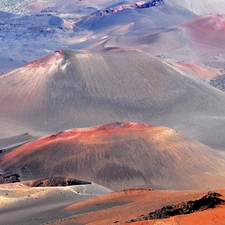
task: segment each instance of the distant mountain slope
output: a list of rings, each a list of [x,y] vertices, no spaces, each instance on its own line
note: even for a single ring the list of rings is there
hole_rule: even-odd
[[[146,124],[126,123],[116,123],[81,129],[74,129],[44,137],[26,144],[5,154],[0,161],[0,167],[3,173],[3,177],[8,177],[14,174],[19,175],[19,179],[26,180],[56,176],[73,176],[79,179],[92,181],[98,183],[111,189],[118,189],[132,187],[145,187],[163,189],[207,189],[224,187],[225,170],[225,159],[211,149],[191,139],[179,134],[174,130],[163,127],[152,127]]]
[[[146,29],[158,28],[171,26],[179,24],[196,17],[195,14],[183,8],[178,7],[174,5],[164,4],[164,1],[156,1],[138,2],[131,4],[121,4],[114,7],[106,8],[98,11],[86,16],[82,17],[75,22],[74,27],[74,31],[88,30],[94,32],[95,36],[101,34],[102,36],[107,35],[123,35],[125,31],[119,31],[124,29],[121,28],[126,25],[130,27],[126,32],[131,33],[137,30]]]
[[[48,52],[53,52],[57,49],[69,48],[76,49],[83,49],[99,41],[104,37],[108,35],[122,35],[142,29],[143,30],[159,27],[171,26],[188,20],[195,17],[195,14],[183,8],[164,4],[162,0],[152,0],[144,2],[112,0],[105,1],[101,0],[93,1],[88,0],[83,1],[73,0],[49,0],[45,1],[41,0],[29,0],[14,1],[4,0],[0,2],[0,10],[6,11],[0,13],[0,18],[1,34],[0,43],[2,54],[7,61],[9,59],[28,62],[39,58],[43,56]],[[1,67],[0,74],[10,71],[11,65],[4,64],[5,70],[1,72]],[[7,12],[13,12],[13,14],[5,13]],[[2,64],[0,59],[0,66]]]
[[[116,36],[110,37],[103,42],[103,40],[101,44],[104,48],[117,47],[131,47],[131,46],[142,49],[147,52],[154,54],[171,55],[171,57],[178,61],[182,61],[186,55],[186,61],[190,55],[193,55],[193,58],[197,60],[206,61],[212,56],[221,53],[225,54],[225,46],[223,37],[225,33],[225,16],[223,15],[210,14],[205,16],[200,16],[187,21],[178,25],[162,29],[151,30],[147,30],[144,32],[139,32],[139,35],[133,35]],[[209,57],[206,59],[207,55]]]
[[[215,1],[207,0],[198,1],[194,0],[165,0],[165,2],[170,1],[185,8],[198,15],[203,15],[212,13],[221,14],[225,14],[225,2],[222,0],[213,0]]]
[[[225,50],[225,46],[223,37],[225,34],[225,15],[221,15],[211,14],[210,15],[202,16],[196,18],[178,26],[178,27],[182,28],[188,33],[190,37],[196,44],[205,45],[205,48],[214,48],[212,47],[218,48],[218,51],[224,52]],[[204,48],[204,46],[201,47]]]

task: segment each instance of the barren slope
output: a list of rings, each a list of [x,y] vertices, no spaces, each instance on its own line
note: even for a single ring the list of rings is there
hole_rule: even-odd
[[[171,58],[179,61],[186,60],[190,62],[191,59],[187,58],[191,56],[193,58],[193,62],[197,63],[201,62],[202,63],[209,60],[213,56],[218,56],[218,54],[225,54],[225,47],[224,43],[223,38],[225,31],[224,15],[209,14],[211,15],[202,16],[192,19],[178,25],[161,29],[151,30],[147,30],[144,32],[139,31],[136,35],[130,36],[114,36],[108,39],[102,44],[105,48],[114,47],[127,47],[131,46],[142,49],[153,54],[157,54],[169,59]]]
[[[118,36],[122,36],[126,35],[130,36],[139,36],[147,30],[157,29],[175,25],[179,24],[196,17],[195,13],[192,13],[184,8],[178,7],[174,5],[166,4],[160,0],[156,0],[144,2],[142,1],[131,4],[115,4],[115,6],[99,10],[89,15],[79,18],[74,24],[74,32],[82,32],[89,35],[86,35],[86,41],[84,40],[87,46],[100,40],[106,36]]]
[[[211,15],[201,16],[192,20],[178,26],[178,27],[183,28],[184,28],[184,30],[188,35],[192,41],[194,45],[198,46],[200,48],[206,49],[206,51],[208,47],[209,49],[218,48],[217,51],[220,52],[224,52],[225,50],[225,45],[222,36],[224,36],[225,32],[225,15],[223,15],[209,14]],[[199,44],[200,46],[197,45]]]
[[[74,179],[56,178],[52,178],[50,179],[44,179],[20,183],[6,184],[0,185],[0,221],[1,225],[9,225],[13,224],[22,225],[41,224],[55,220],[60,218],[61,214],[60,213],[62,208],[64,208],[73,203],[83,201],[87,199],[102,195],[111,191],[99,185],[93,183],[80,181]],[[69,187],[68,182],[70,182]]]
[[[117,121],[141,121],[153,124],[157,124],[180,128],[189,135],[215,147],[222,147],[224,143],[222,127],[224,123],[225,101],[224,94],[201,81],[183,75],[175,70],[171,66],[144,53],[136,51],[95,52],[87,51],[71,51],[67,50],[56,52],[44,58],[32,62],[6,75],[0,77],[0,113],[1,137],[17,135],[28,131],[32,134],[37,131],[42,134],[46,132],[54,132],[74,127],[81,127]],[[215,138],[208,128],[203,130],[203,126],[216,126],[219,133]],[[190,130],[189,122],[193,125]]]
[[[176,4],[185,8],[198,15],[203,15],[213,13],[220,14],[224,14],[225,12],[224,7],[225,9],[225,2],[222,0],[213,0],[215,1],[207,0],[198,1],[192,0],[170,0],[170,2],[176,3]],[[169,0],[165,0],[165,2],[169,2]]]
[[[224,225],[224,215],[225,207],[223,202],[212,208],[206,208],[201,211],[194,210],[192,214],[173,216],[166,219],[151,220],[133,223],[126,223],[131,219],[150,212],[154,212],[155,210],[159,210],[164,207],[171,207],[175,205],[181,206],[186,203],[191,201],[195,202],[210,194],[205,191],[165,191],[142,189],[132,189],[130,190],[125,190],[111,193],[95,198],[67,206],[58,213],[59,219],[52,222],[49,219],[50,224],[55,225],[83,224],[96,225],[120,224],[141,225],[153,224],[157,225],[161,224],[165,225],[180,224],[184,225],[197,224],[205,224],[210,225],[219,224]],[[224,201],[224,189],[216,192],[218,195],[222,194],[218,198]],[[204,207],[204,202],[199,204],[200,207]],[[35,223],[35,220],[31,221]]]
[[[144,187],[168,189],[207,189],[224,187],[224,177],[225,162],[223,157],[205,146],[191,139],[181,135],[171,129],[163,127],[152,127],[146,124],[124,123],[115,123],[111,124],[88,128],[78,129],[74,129],[44,137],[26,144],[4,155],[0,162],[0,167],[3,173],[3,177],[9,177],[15,174],[19,175],[19,180],[24,180],[56,176],[76,177],[79,179],[92,181],[113,189],[118,189],[130,187]]]

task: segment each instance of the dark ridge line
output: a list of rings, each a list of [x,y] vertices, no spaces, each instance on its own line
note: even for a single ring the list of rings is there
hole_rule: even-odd
[[[20,178],[19,180],[20,175],[16,174],[12,174],[4,176],[3,175],[2,171],[0,169],[0,184],[4,184],[13,183],[20,182]]]
[[[92,184],[92,182],[80,180],[78,179],[63,177],[57,177],[43,178],[34,180],[20,181],[19,177],[21,177],[17,174],[13,174],[6,176],[2,176],[2,174],[0,174],[0,184],[4,184],[17,183],[19,182],[27,184],[27,186],[32,187],[51,187],[66,186],[81,185],[85,185]]]
[[[141,9],[155,7],[159,6],[164,4],[164,0],[152,0],[145,2],[141,3],[139,2],[135,2],[131,4],[125,4],[119,5],[115,7],[106,8],[101,10],[99,10],[83,17],[82,18],[82,19],[86,19],[90,17],[90,16],[92,17],[96,16],[99,17],[116,13],[125,9]],[[139,3],[141,4],[138,4]]]
[[[150,0],[152,1],[148,1],[141,4],[137,4],[140,2],[136,2],[132,4],[129,4],[121,5],[122,8],[120,9],[118,9],[118,7],[113,8],[109,8],[101,10],[92,14],[93,15],[100,16],[107,15],[118,12],[119,11],[126,9],[136,9],[134,8],[141,9],[155,7],[159,6],[160,5],[164,4],[164,0]]]
[[[216,192],[211,192],[211,191],[206,195],[197,200],[179,203],[174,205],[168,205],[149,213],[145,215],[142,215],[136,218],[130,220],[125,223],[130,223],[139,221],[152,220],[159,219],[163,219],[179,215],[190,214],[201,211],[204,211],[210,208],[213,208],[218,205],[225,204],[225,200],[218,198],[222,196],[222,195]]]
[[[33,187],[48,187],[65,186],[82,185],[92,184],[92,182],[79,180],[78,179],[62,177],[53,177],[51,178],[46,178],[42,179],[34,180],[32,185],[30,186]]]

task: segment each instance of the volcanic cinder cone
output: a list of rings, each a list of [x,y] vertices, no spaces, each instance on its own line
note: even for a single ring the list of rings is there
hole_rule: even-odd
[[[92,181],[112,189],[118,189],[130,187],[144,187],[166,189],[207,189],[224,187],[224,177],[225,161],[223,157],[207,147],[187,137],[180,135],[174,130],[163,127],[153,127],[146,124],[126,123],[120,122],[88,128],[73,129],[44,137],[26,144],[4,155],[0,163],[0,166],[3,172],[3,177],[9,177],[10,175],[17,174],[21,180],[35,179],[45,177],[62,176],[76,177],[79,179]]]
[[[206,144],[222,147],[225,140],[220,136],[224,133],[222,128],[224,123],[225,102],[224,93],[203,82],[183,75],[177,71],[170,65],[139,51],[110,51],[105,52],[77,51],[66,50],[56,52],[44,58],[32,62],[0,78],[0,111],[1,137],[9,136],[30,131],[55,132],[73,127],[81,127],[117,121],[138,121],[169,126],[174,126]],[[216,127],[220,134],[214,136],[204,126]]]

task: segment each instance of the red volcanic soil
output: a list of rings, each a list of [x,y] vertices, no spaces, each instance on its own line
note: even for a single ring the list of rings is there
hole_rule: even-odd
[[[156,220],[151,220],[139,222],[129,223],[126,224],[135,225],[188,225],[192,224],[203,225],[224,225],[225,223],[225,205],[220,205],[222,206],[218,206],[215,208],[204,211],[186,215],[171,217],[171,218]]]
[[[20,224],[40,224],[39,218],[42,218],[42,224],[62,225],[81,224],[98,225],[121,224],[131,224],[142,225],[146,224],[157,225],[180,225],[201,224],[212,225],[217,224],[224,225],[225,217],[225,208],[224,201],[225,189],[209,192],[203,190],[195,191],[154,190],[148,189],[128,189],[109,193],[103,190],[96,195],[91,196],[97,189],[90,189],[92,185],[81,186],[61,187],[53,187],[29,188],[19,183],[21,187],[14,189],[10,186],[5,189],[0,189],[0,205],[6,206],[11,210],[12,218]],[[132,223],[129,221],[149,215],[150,214],[156,216],[163,216],[167,215],[171,217],[163,219],[158,219],[142,221]],[[11,218],[6,218],[7,223],[3,223],[4,225],[15,224]],[[172,214],[165,213],[165,209],[174,209],[178,210]],[[25,215],[21,207],[28,212],[31,208],[31,215]],[[5,213],[3,209],[3,216],[9,215],[8,210]],[[82,193],[87,200],[83,199],[76,199],[82,197]],[[70,199],[66,198],[70,194]],[[45,211],[47,205],[48,211]],[[182,214],[176,215],[177,212]]]
[[[73,129],[47,136],[28,143],[9,152],[3,156],[0,162],[0,166],[3,172],[3,177],[17,176],[20,181],[57,176],[75,177],[82,180],[92,181],[99,184],[114,190],[133,187],[145,187],[163,189],[204,189],[220,188],[224,187],[225,174],[221,171],[225,171],[225,160],[220,154],[216,153],[211,149],[189,138],[179,134],[174,130],[163,127],[153,127],[147,124],[129,123],[118,122],[110,124],[87,128]]]
[[[179,69],[183,70],[185,72],[190,73],[200,78],[201,79],[205,80],[206,79],[210,79],[217,76],[217,74],[215,72],[211,71],[199,66],[193,65],[195,64],[185,63],[173,63],[173,66],[177,67]]]
[[[119,122],[117,123],[113,123],[105,125],[96,126],[88,128],[77,128],[65,131],[59,132],[55,134],[49,135],[41,138],[36,141],[31,142],[11,152],[6,156],[2,158],[1,162],[3,166],[8,160],[12,160],[15,162],[22,158],[22,154],[27,154],[31,153],[35,151],[41,150],[41,147],[47,146],[53,143],[58,142],[66,142],[75,141],[79,143],[84,143],[90,145],[95,143],[99,143],[106,144],[110,142],[114,142],[114,140],[109,136],[115,134],[119,134],[123,132],[126,133],[126,131],[129,133],[133,131],[142,132],[142,128],[150,128],[151,126],[146,124],[142,124],[128,123]],[[23,150],[26,149],[26,151]]]
[[[62,60],[64,56],[64,52],[62,50],[56,51],[55,52],[37,60],[35,60],[19,68],[14,71],[20,71],[24,73],[31,72],[31,76],[37,75],[39,71],[40,72],[47,73],[52,71],[50,70],[56,69],[60,61],[61,60]],[[14,72],[12,72],[8,74],[12,74],[13,78],[16,79],[17,75],[14,74]],[[4,77],[3,75],[2,77]]]
[[[36,67],[38,69],[41,67],[49,67],[49,65],[56,63],[56,62],[64,57],[64,55],[63,51],[59,50],[60,51],[55,51],[55,53],[48,55],[45,57],[39,59],[27,64],[27,67],[29,67],[29,65],[32,65],[32,67]]]
[[[65,215],[74,215],[67,219],[66,218],[50,224],[58,225],[77,224],[101,225],[116,224],[124,224],[128,221],[134,218],[162,208],[166,206],[181,205],[189,201],[195,201],[200,199],[204,196],[208,195],[206,191],[165,191],[142,189],[131,189],[111,193],[103,196],[87,200],[86,201],[70,205],[64,209]],[[164,219],[150,220],[141,222],[129,223],[135,225],[142,224],[169,225],[176,224],[186,225],[195,224],[225,224],[225,205],[222,204],[213,208],[195,212],[191,214],[174,216],[169,218]],[[218,192],[224,196],[225,192],[222,190]],[[223,196],[220,196],[221,201],[225,200]]]
[[[212,14],[205,16],[201,16],[197,18],[182,24],[183,25],[178,25],[178,27],[183,28],[186,33],[191,37],[193,45],[198,47],[202,49],[211,50],[209,49],[213,50],[214,47],[217,52],[224,52],[225,50],[225,44],[224,40],[225,32],[225,15],[219,15]]]

